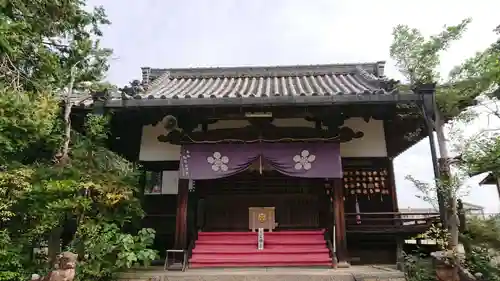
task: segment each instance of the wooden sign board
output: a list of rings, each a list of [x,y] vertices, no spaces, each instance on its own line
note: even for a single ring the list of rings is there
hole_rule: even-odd
[[[276,225],[275,218],[275,207],[249,207],[249,229],[253,232],[260,228],[266,229],[271,232],[275,229]]]

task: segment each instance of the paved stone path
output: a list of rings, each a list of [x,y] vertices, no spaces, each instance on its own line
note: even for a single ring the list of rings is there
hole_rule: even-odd
[[[165,271],[160,267],[152,267],[148,269],[140,269],[122,274],[121,281],[144,281],[148,280],[163,281],[371,281],[404,281],[404,274],[396,270],[394,266],[353,266],[349,268],[337,269],[313,268],[246,268],[210,269],[190,269],[184,272],[172,271]]]

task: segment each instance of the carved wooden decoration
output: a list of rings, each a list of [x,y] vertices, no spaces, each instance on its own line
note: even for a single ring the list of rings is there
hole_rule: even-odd
[[[178,128],[174,130],[172,127],[165,123],[165,134],[158,136],[158,141],[176,144],[199,142],[242,142],[266,140],[267,141],[298,141],[317,140],[339,142],[347,142],[364,136],[364,132],[356,131],[346,126],[342,126],[344,122],[343,118],[334,119],[329,121],[329,123],[324,125],[329,129],[323,129],[322,126],[310,127],[280,127],[272,124],[272,118],[255,118],[248,121],[252,124],[246,127],[238,128],[218,129],[209,131],[203,130],[200,132],[192,132],[195,127],[199,124],[194,121],[184,123],[179,119],[175,121],[178,122]]]

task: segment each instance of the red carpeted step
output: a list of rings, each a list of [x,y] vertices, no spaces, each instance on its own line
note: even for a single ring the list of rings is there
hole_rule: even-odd
[[[318,245],[318,243],[325,243],[325,240],[314,241],[316,240],[311,241],[301,240],[280,240],[270,241],[269,239],[265,239],[265,245],[280,245],[301,246],[314,245]],[[249,245],[253,245],[257,246],[257,241],[248,241],[228,240],[222,241],[198,241],[194,244],[197,246],[206,245],[225,245],[230,246]]]
[[[322,234],[314,235],[300,236],[302,235],[283,235],[285,236],[270,235],[266,234],[265,236],[266,240],[272,241],[279,240],[294,241],[298,240],[319,241],[324,241],[324,237]],[[237,236],[233,237],[229,235],[225,235],[223,236],[202,236],[198,238],[198,241],[223,241],[229,239],[236,241],[256,241],[258,235],[248,236]]]
[[[319,235],[319,234],[323,235],[325,231],[326,230],[305,230],[303,231],[283,231],[265,232],[266,237],[267,236],[277,236],[298,235]],[[251,236],[257,236],[257,232],[253,232],[249,231],[247,232],[201,232],[197,235],[200,237],[207,236],[228,236],[232,237]]]
[[[264,250],[257,250],[257,233],[253,232],[200,232],[192,253],[192,257],[189,262],[191,267],[232,267],[277,266],[331,266],[331,258],[324,237],[324,230],[314,230],[310,231],[278,231],[270,233],[266,232],[264,239]]]
[[[320,254],[306,254],[308,255],[300,254],[296,255],[282,254],[263,254],[257,255],[249,255],[243,254],[223,255],[199,254],[192,257],[191,262],[194,263],[218,263],[259,262],[268,262],[273,263],[278,262],[287,263],[310,262],[327,262],[331,261],[328,255]]]
[[[195,249],[229,249],[242,250],[257,249],[257,243],[248,244],[234,245],[229,245],[209,244],[205,244],[194,244],[196,245]],[[321,249],[325,248],[326,242],[320,244],[304,245],[300,245],[266,244],[265,242],[265,249],[291,249],[289,248],[298,249]]]
[[[325,247],[305,248],[282,248],[274,249],[266,248],[263,250],[259,250],[254,247],[252,248],[247,248],[243,249],[239,248],[195,248],[192,253],[197,255],[197,257],[202,254],[206,254],[229,255],[238,255],[242,254],[246,255],[253,254],[257,255],[268,254],[311,254],[324,253],[328,254],[329,250]]]
[[[300,234],[296,235],[272,235],[268,233],[264,234],[265,238],[274,239],[315,239],[320,238],[320,239],[324,237],[323,234],[310,234],[304,235]],[[198,239],[205,240],[214,240],[235,239],[240,240],[253,239],[257,239],[257,234],[253,234],[255,235],[244,235],[238,236],[224,235],[210,236],[202,235],[198,236]]]
[[[252,262],[230,263],[232,262],[224,263],[209,263],[211,264],[203,263],[191,263],[189,268],[216,268],[239,267],[331,267],[331,262],[309,262],[287,262],[286,263],[280,262]]]

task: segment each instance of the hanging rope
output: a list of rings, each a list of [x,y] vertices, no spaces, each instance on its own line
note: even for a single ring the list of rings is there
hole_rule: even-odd
[[[188,135],[186,135],[189,140],[193,143],[198,144],[215,144],[219,143],[228,142],[252,143],[263,142],[270,143],[283,142],[290,141],[294,142],[321,141],[330,141],[339,140],[340,138],[339,136],[328,138],[310,138],[304,139],[288,138],[284,138],[272,140],[262,139],[261,138],[252,140],[234,139],[225,139],[214,141],[197,141],[193,139]]]

